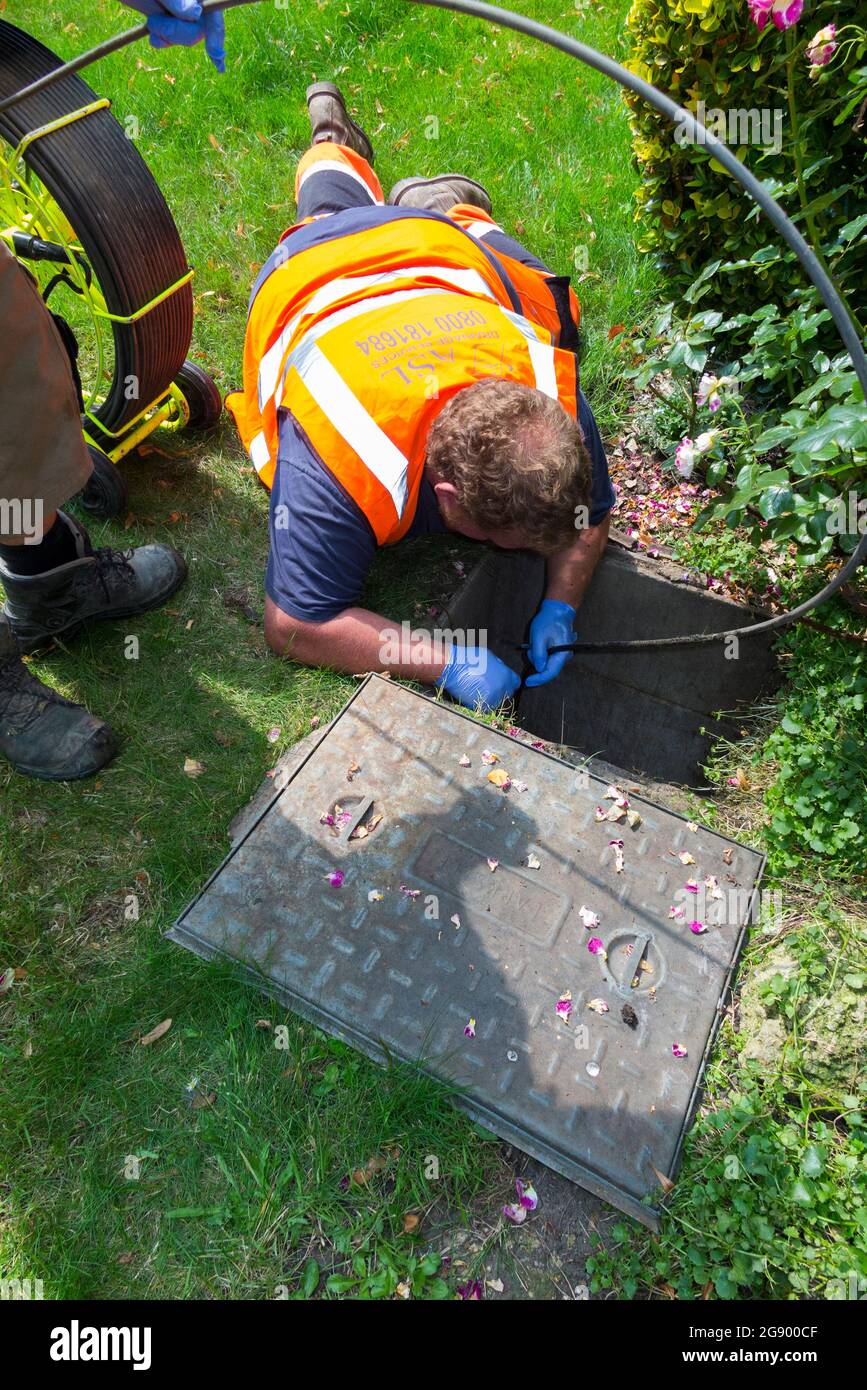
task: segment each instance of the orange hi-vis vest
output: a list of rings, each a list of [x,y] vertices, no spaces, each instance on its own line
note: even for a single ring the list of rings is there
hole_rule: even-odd
[[[245,338],[243,388],[226,400],[259,477],[270,488],[276,470],[279,410],[289,411],[319,458],[366,517],[379,545],[394,543],[407,532],[415,515],[429,425],[455,392],[484,378],[504,378],[532,386],[559,400],[574,417],[577,412],[577,375],[575,354],[558,348],[560,318],[543,273],[494,252],[457,226],[459,217],[478,221],[479,210],[462,205],[447,219],[429,214],[382,208],[355,214],[356,230],[328,237],[325,228],[334,218],[311,219],[318,231],[301,250],[282,240],[253,293]],[[571,296],[573,318],[577,321],[577,301]]]

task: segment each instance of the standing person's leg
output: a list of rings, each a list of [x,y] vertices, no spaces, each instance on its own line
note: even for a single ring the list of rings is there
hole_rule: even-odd
[[[68,353],[33,281],[4,245],[0,245],[0,579],[7,599],[0,621],[0,749],[21,772],[48,779],[65,780],[91,775],[112,757],[118,744],[111,731],[81,708],[61,699],[31,676],[16,655],[71,635],[87,620],[139,614],[164,602],[182,583],[187,570],[181,556],[167,546],[153,545],[122,553],[109,549],[95,551],[84,528],[61,510],[61,504],[76,493],[92,470],[82,436],[78,401]]]
[[[64,346],[33,282],[0,241],[0,372],[0,555],[18,570],[36,572],[50,551],[63,557],[65,530],[57,515],[59,506],[85,483],[92,469],[82,437],[77,398]],[[83,708],[61,698],[32,675],[21,660],[18,641],[7,619],[0,613],[0,750],[20,772],[42,778],[64,780],[93,774],[113,756],[118,745],[112,731]]]
[[[383,191],[372,166],[374,157],[372,145],[364,130],[348,114],[342,94],[334,84],[322,82],[308,87],[307,102],[311,125],[311,148],[302,156],[296,174],[295,189],[299,221],[352,209],[384,205]]]

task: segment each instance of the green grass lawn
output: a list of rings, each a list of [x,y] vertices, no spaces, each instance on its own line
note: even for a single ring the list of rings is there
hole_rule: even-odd
[[[161,934],[225,854],[227,825],[285,746],[334,713],[354,687],[350,678],[279,665],[232,597],[242,593],[259,609],[267,544],[267,502],[228,425],[206,441],[154,438],[157,449],[123,465],[132,490],[129,524],[94,525],[95,543],[172,542],[190,561],[190,582],[166,609],[142,619],[103,626],[33,664],[40,677],[111,722],[125,738],[120,758],[94,782],[52,787],[25,781],[0,762],[0,966],[18,966],[20,979],[0,1003],[3,1097],[0,1109],[0,1272],[44,1280],[46,1297],[271,1297],[279,1286],[307,1292],[335,1270],[332,1292],[386,1293],[403,1277],[427,1297],[448,1292],[421,1256],[437,1219],[459,1220],[466,1203],[505,1189],[501,1151],[454,1110],[442,1090],[406,1070],[384,1071],[270,1004],[226,973],[162,943]],[[228,18],[229,71],[219,79],[199,51],[156,54],[142,44],[89,70],[88,81],[140,124],[139,147],[165,192],[196,270],[195,356],[226,389],[238,380],[246,302],[252,277],[293,215],[291,176],[307,137],[304,89],[313,78],[338,79],[373,135],[384,187],[403,174],[464,168],[490,187],[496,214],[557,269],[570,271],[586,246],[590,270],[577,280],[587,328],[586,386],[603,428],[614,428],[620,403],[608,326],[635,320],[653,291],[654,273],[633,249],[631,201],[634,177],[618,90],[558,55],[474,22],[388,0],[302,4],[284,10],[266,3]],[[14,0],[3,13],[68,57],[135,20],[110,0]],[[453,544],[419,543],[406,558],[384,557],[373,576],[370,600],[400,620],[454,587]],[[525,8],[610,52],[620,53],[625,0],[565,9],[537,0]],[[288,1023],[289,1050],[279,1050],[259,1019]],[[144,1049],[135,1039],[169,1017],[173,1026],[162,1040]],[[343,1191],[342,1179],[374,1159],[370,1182]],[[132,631],[141,639],[139,660],[126,660],[124,638]],[[423,1215],[420,1237],[403,1232],[407,1212]],[[429,1154],[439,1157],[439,1183],[423,1176]],[[198,780],[183,775],[186,757],[205,764]],[[431,115],[439,120],[439,140],[425,139]],[[137,921],[125,910],[132,893],[139,901]]]
[[[232,975],[164,943],[161,935],[226,853],[226,828],[283,749],[338,710],[355,686],[351,678],[279,664],[266,650],[258,624],[267,541],[267,501],[227,423],[210,437],[159,436],[122,466],[132,491],[128,519],[91,527],[96,543],[173,542],[189,559],[190,582],[162,612],[104,626],[32,663],[42,678],[109,720],[125,738],[118,761],[93,782],[53,787],[22,780],[0,762],[0,967],[17,967],[17,982],[0,1000],[0,1276],[43,1279],[46,1297],[271,1297],[319,1292],[381,1298],[405,1280],[419,1297],[446,1297],[473,1268],[453,1266],[447,1285],[430,1250],[479,1212],[496,1217],[512,1176],[504,1150],[454,1110],[444,1089],[405,1068],[383,1070],[272,1004]],[[237,383],[250,280],[292,218],[293,167],[307,140],[303,90],[314,77],[339,80],[373,137],[383,186],[406,174],[465,169],[492,189],[495,214],[556,269],[572,271],[585,313],[584,385],[604,431],[615,431],[624,400],[608,327],[637,320],[660,286],[633,244],[633,169],[620,94],[600,77],[511,34],[397,0],[304,4],[282,10],[268,3],[228,16],[229,74],[219,79],[199,51],[156,54],[140,44],[86,74],[121,119],[136,117],[140,149],[165,192],[196,270],[194,356],[225,389]],[[763,981],[784,1037],[772,1066],[743,1060],[737,1000],[724,1021],[707,1088],[661,1237],[650,1237],[623,1221],[592,1274],[599,1293],[737,1297],[819,1296],[853,1269],[866,1278],[862,1081],[855,1058],[844,1082],[815,1073],[815,1021],[837,1005],[842,980],[854,1003],[838,1029],[851,1051],[867,971],[862,886],[834,883],[833,869],[807,852],[786,880],[786,921],[777,938],[755,932],[740,977],[755,994],[755,975],[783,950],[799,969]],[[789,703],[745,714],[746,742],[716,756],[719,781],[746,765],[751,786],[695,805],[692,815],[741,840],[762,847],[769,812],[765,796],[782,762],[834,743],[853,651],[842,646],[822,665],[802,635],[790,660]],[[473,556],[472,545],[434,538],[381,557],[370,580],[369,603],[397,619],[417,617],[456,587],[455,558]],[[11,0],[3,13],[68,57],[136,20],[112,0]],[[620,57],[626,0],[563,7],[535,0],[525,10]],[[783,807],[799,844],[812,808]],[[782,711],[805,723],[767,749]],[[136,1041],[168,1018],[172,1027],[148,1048]],[[730,565],[718,540],[700,563]],[[139,660],[125,658],[128,633],[140,638]],[[205,765],[198,779],[183,774],[187,757]],[[428,1156],[439,1159],[439,1181],[426,1177]]]

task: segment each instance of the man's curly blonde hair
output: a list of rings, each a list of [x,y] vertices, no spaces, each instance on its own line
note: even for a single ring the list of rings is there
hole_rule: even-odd
[[[590,508],[591,466],[579,424],[558,401],[537,390],[512,381],[489,378],[458,391],[435,418],[427,440],[426,463],[438,479],[453,484],[460,505],[478,527],[490,530],[513,530],[525,537],[528,547],[548,556],[568,548],[576,538],[576,508]]]

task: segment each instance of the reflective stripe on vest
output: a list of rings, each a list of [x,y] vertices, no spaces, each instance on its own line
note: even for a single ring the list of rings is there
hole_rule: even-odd
[[[262,358],[259,371],[258,394],[260,411],[276,391],[278,381],[286,376],[280,370],[284,357],[304,318],[318,314],[347,294],[384,286],[403,280],[426,277],[436,278],[455,289],[495,301],[482,277],[474,270],[460,270],[435,266],[418,265],[373,275],[341,278],[324,286],[314,294],[308,303],[286,326]],[[420,290],[390,291],[383,295],[365,298],[334,312],[324,319],[321,328],[326,329],[377,306],[388,298],[413,297],[441,292],[433,287]]]

